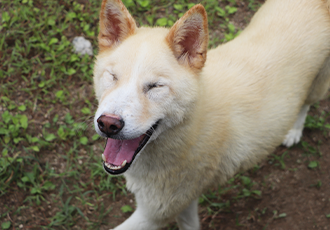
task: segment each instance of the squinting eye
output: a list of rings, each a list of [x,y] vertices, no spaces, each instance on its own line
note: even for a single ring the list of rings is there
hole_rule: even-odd
[[[118,80],[117,75],[113,74],[112,73],[113,79],[113,80],[117,81]]]
[[[118,80],[116,75],[111,73],[107,71],[105,72],[104,73],[104,77],[106,77],[106,79],[113,81],[117,81]]]
[[[152,83],[147,86],[147,90],[145,91],[148,91],[154,88],[159,88],[165,86],[163,84],[157,83]]]
[[[149,90],[153,88],[156,88],[157,87],[157,83],[152,83],[154,84],[149,84],[148,87]]]

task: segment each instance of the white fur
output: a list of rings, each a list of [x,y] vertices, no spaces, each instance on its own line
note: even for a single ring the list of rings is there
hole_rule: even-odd
[[[199,220],[198,215],[198,200],[195,200],[191,202],[191,203],[186,209],[182,211],[176,219],[179,227],[180,229],[189,230],[199,230],[200,228]]]
[[[138,208],[127,221],[124,222],[120,225],[115,228],[115,230],[128,230],[132,229],[137,230],[156,230],[163,226],[161,225],[160,225],[156,222],[151,221],[150,219],[144,211],[140,208]]]

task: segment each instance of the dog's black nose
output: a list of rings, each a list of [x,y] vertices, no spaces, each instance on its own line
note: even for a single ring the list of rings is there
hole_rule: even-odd
[[[101,115],[97,120],[98,126],[101,132],[109,136],[117,134],[121,131],[124,126],[124,121],[117,116],[115,115]]]

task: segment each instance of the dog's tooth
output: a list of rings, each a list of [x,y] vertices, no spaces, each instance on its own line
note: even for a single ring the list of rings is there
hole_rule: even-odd
[[[110,167],[109,168],[113,170],[116,170],[118,168],[115,166],[110,165]]]
[[[102,160],[105,161],[106,161],[105,155],[103,153],[102,155]]]
[[[127,161],[128,160],[124,160],[121,166],[122,167],[124,167],[126,165]]]
[[[123,160],[125,161],[121,164],[123,165],[118,166],[112,165],[106,162],[104,162],[104,165],[108,168],[114,170],[118,170],[122,168],[126,165],[127,161],[128,160]]]

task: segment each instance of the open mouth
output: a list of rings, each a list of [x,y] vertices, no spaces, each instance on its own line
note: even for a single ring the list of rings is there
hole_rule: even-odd
[[[137,155],[145,146],[156,129],[158,125],[159,121],[158,121],[144,134],[137,138],[128,140],[118,140],[109,138],[107,139],[105,149],[102,155],[103,163],[103,167],[107,173],[109,173],[113,175],[117,175],[123,173],[128,170]]]

